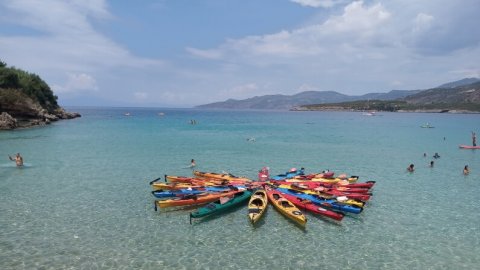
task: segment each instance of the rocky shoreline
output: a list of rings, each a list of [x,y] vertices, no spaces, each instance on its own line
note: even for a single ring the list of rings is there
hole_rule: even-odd
[[[59,108],[52,113],[48,113],[46,110],[42,109],[33,114],[31,111],[27,112],[20,113],[15,111],[13,112],[8,112],[4,111],[0,113],[0,130],[11,130],[21,128],[26,128],[38,126],[44,126],[56,121],[67,119],[73,119],[82,116],[78,113],[65,111],[63,108]]]

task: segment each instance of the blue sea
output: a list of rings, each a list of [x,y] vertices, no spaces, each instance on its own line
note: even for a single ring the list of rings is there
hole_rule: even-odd
[[[0,132],[0,269],[480,269],[480,150],[461,150],[458,144],[471,144],[471,130],[480,133],[480,114],[380,113],[376,116],[366,116],[359,112],[218,111],[187,109],[133,108],[66,108],[82,114],[81,118],[56,122],[44,127]],[[198,171],[227,172],[256,179],[259,169],[268,165],[272,174],[281,174],[293,167],[304,167],[307,174],[329,169],[334,172],[360,176],[359,182],[376,181],[372,198],[360,215],[349,214],[339,224],[307,213],[308,223],[303,231],[270,206],[260,223],[254,226],[249,223],[246,206],[237,208],[227,213],[189,223],[189,210],[171,211],[155,211],[149,182],[166,174],[190,176],[193,171],[189,167],[191,158],[196,160]],[[23,155],[26,165],[18,169],[7,157],[19,152]],[[470,175],[464,176],[461,169],[468,164],[471,170]],[[415,164],[415,172],[409,173],[405,170],[410,163]],[[420,128],[428,122],[436,128]],[[442,157],[434,160],[432,156],[436,152]],[[433,168],[429,167],[431,159],[435,162]]]

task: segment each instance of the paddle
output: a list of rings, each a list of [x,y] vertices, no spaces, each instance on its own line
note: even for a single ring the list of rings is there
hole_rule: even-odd
[[[154,180],[153,180],[148,184],[152,185],[155,181],[156,182],[162,178],[158,178]]]

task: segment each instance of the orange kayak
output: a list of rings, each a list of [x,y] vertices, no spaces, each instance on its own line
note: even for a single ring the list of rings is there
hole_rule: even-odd
[[[233,196],[236,192],[242,192],[239,190],[234,190],[236,191],[231,191],[219,193],[207,193],[204,195],[190,195],[176,199],[162,200],[156,200],[155,205],[161,208],[173,207],[178,206],[187,206],[204,204],[212,202],[217,200],[223,197]]]
[[[231,184],[234,183],[240,184],[242,183],[251,182],[252,180],[248,178],[244,177],[239,177],[229,174],[221,174],[209,172],[207,172],[193,171],[193,174],[198,177],[206,179],[210,179],[225,180],[229,181]]]

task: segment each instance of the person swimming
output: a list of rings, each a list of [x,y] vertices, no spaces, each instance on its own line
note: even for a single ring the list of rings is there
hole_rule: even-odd
[[[434,158],[436,159],[441,157],[440,156],[438,153],[435,153],[433,157]]]
[[[410,164],[407,168],[407,171],[412,172],[414,171],[414,164]]]
[[[433,159],[430,163],[430,167],[434,167],[434,162]]]
[[[15,157],[15,158],[10,157],[12,156],[8,156],[11,161],[15,161],[17,167],[18,166],[23,166],[23,159],[20,154],[21,153],[17,153]]]
[[[469,174],[469,170],[468,165],[465,165],[464,170],[463,168],[463,173],[464,175],[468,175]]]

